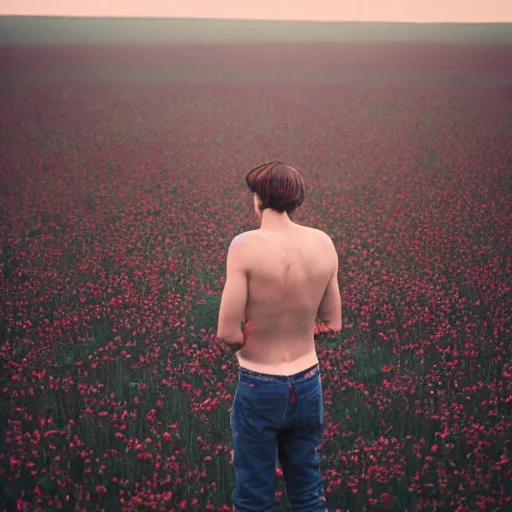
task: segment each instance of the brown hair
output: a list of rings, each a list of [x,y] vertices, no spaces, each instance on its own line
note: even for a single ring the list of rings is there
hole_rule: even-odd
[[[273,161],[261,165],[249,171],[245,177],[246,184],[253,193],[256,192],[262,201],[260,208],[262,212],[267,208],[273,209],[281,213],[285,211],[290,215],[303,203],[305,195],[305,186],[303,178],[297,170],[292,167],[287,165],[280,161]]]

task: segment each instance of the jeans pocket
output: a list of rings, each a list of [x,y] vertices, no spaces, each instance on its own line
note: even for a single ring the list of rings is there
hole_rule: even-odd
[[[240,381],[237,390],[236,399],[233,405],[233,412],[236,412],[233,421],[239,421],[243,422],[246,433],[265,426],[279,428],[288,409],[289,395],[289,385],[286,383],[273,383],[263,382],[257,383]]]

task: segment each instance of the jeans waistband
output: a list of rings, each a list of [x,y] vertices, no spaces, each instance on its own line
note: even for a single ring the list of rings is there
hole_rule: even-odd
[[[240,377],[244,376],[260,380],[276,382],[295,382],[305,380],[312,377],[320,372],[320,367],[318,363],[313,366],[295,374],[287,376],[281,375],[274,375],[256,372],[240,366],[239,375]]]

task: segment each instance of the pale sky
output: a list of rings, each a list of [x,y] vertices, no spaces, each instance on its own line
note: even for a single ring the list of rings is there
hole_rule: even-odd
[[[137,17],[244,19],[334,21],[381,21],[436,22],[512,22],[512,0],[0,0],[0,14],[23,15]]]

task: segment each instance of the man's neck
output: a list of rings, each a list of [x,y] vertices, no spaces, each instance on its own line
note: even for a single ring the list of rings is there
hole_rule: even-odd
[[[280,231],[287,231],[297,226],[295,223],[290,220],[288,221],[279,221],[261,222],[259,229],[263,230],[279,232]]]

